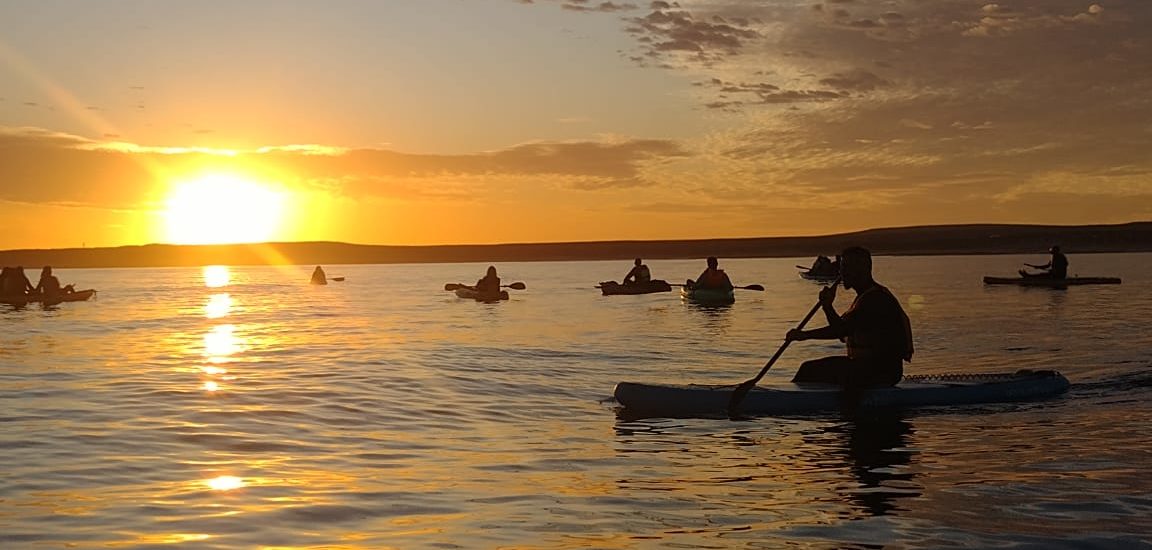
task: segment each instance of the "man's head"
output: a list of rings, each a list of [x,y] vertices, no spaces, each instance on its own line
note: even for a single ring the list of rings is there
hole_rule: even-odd
[[[872,280],[872,263],[870,251],[862,247],[854,246],[842,250],[840,268],[843,286],[847,289],[858,288],[862,285]]]
[[[706,261],[707,263],[708,268],[715,269],[718,267],[718,261],[716,257],[708,257]]]
[[[1054,245],[1050,247],[1049,252],[1055,254],[1060,252],[1060,248],[1058,245]]]
[[[640,258],[635,258],[634,263],[635,266],[639,266],[642,265],[642,259]]]

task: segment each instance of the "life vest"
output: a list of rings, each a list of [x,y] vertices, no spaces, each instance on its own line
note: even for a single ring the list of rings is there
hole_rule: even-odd
[[[844,340],[847,345],[848,356],[852,358],[864,359],[877,358],[894,358],[899,357],[905,361],[910,361],[914,353],[913,337],[909,318],[900,305],[899,300],[885,287],[877,284],[856,297],[846,314],[855,310],[865,296],[875,291],[885,293],[892,301],[899,314],[900,327],[885,326],[860,327],[853,333],[846,336]]]

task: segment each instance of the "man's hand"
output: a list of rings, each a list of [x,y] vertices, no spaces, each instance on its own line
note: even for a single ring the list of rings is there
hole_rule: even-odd
[[[829,307],[833,305],[835,300],[838,285],[831,285],[822,289],[819,294],[819,300],[822,306],[826,306]]]
[[[786,341],[801,341],[806,339],[806,334],[802,329],[790,329],[786,335]]]

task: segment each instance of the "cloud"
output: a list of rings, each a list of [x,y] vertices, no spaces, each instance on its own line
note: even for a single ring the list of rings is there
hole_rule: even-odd
[[[209,171],[234,171],[258,174],[351,197],[426,198],[462,197],[461,182],[472,185],[467,195],[488,187],[498,190],[502,182],[544,182],[584,190],[636,187],[655,184],[644,175],[647,166],[691,156],[682,146],[673,141],[614,138],[591,141],[529,143],[494,151],[455,155],[411,154],[372,148],[344,149],[312,145],[273,146],[247,151],[149,147],[119,142],[104,142],[32,128],[0,128],[0,181],[7,182],[0,190],[0,200],[17,202],[80,205],[120,208],[139,206],[141,196],[156,199],[170,181]]]

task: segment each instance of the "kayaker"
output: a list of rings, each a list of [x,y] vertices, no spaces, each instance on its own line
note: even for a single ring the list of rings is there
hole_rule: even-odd
[[[835,310],[836,285],[820,290],[819,300],[828,322],[828,326],[812,330],[791,329],[785,337],[789,341],[841,339],[847,343],[847,356],[834,356],[803,362],[792,382],[811,382],[832,383],[847,387],[888,386],[897,384],[903,375],[903,361],[910,361],[914,350],[910,322],[899,301],[891,292],[872,278],[872,264],[870,252],[863,247],[851,247],[843,251],[841,262],[842,283],[846,289],[854,290],[857,295],[849,309],[842,315]]]
[[[35,289],[27,277],[22,266],[18,266],[14,268],[4,267],[0,276],[0,294],[7,296],[22,296],[34,291]]]
[[[316,266],[311,276],[310,283],[312,284],[327,285],[327,278],[325,273],[321,266]]]
[[[686,282],[688,288],[714,289],[729,290],[734,287],[724,270],[718,268],[718,261],[716,257],[707,257],[707,267],[694,282],[691,279]]]
[[[493,266],[489,266],[484,277],[478,280],[474,288],[478,292],[483,295],[497,295],[500,291],[500,284],[501,280],[497,274],[497,269]]]
[[[62,287],[57,277],[52,274],[52,268],[46,265],[42,270],[39,281],[34,290],[34,292],[46,295],[57,295],[63,293],[72,293],[74,290],[74,286],[70,284]]]
[[[641,258],[636,258],[634,261],[634,266],[624,278],[623,280],[623,284],[646,284],[651,282],[651,274],[648,266],[644,265]]]
[[[821,276],[833,273],[831,270],[832,261],[826,256],[820,254],[809,269],[808,272],[813,275],[819,275]]]
[[[1068,260],[1065,255],[1061,253],[1059,246],[1053,245],[1049,250],[1051,257],[1050,261],[1043,265],[1023,264],[1031,268],[1045,270],[1045,273],[1029,273],[1022,269],[1018,272],[1022,277],[1029,278],[1040,278],[1063,279],[1067,277]]]

